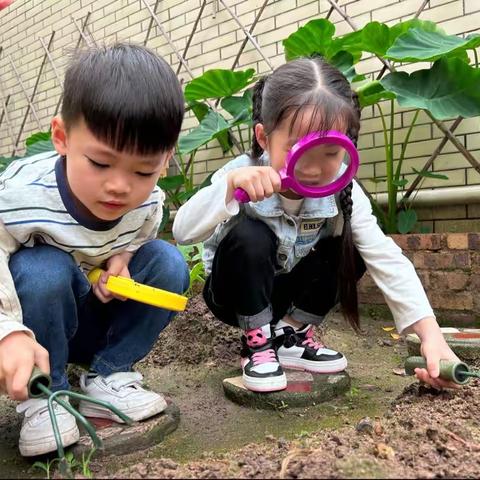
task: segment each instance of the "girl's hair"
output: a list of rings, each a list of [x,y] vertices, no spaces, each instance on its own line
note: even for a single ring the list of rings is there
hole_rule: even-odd
[[[345,128],[346,133],[356,146],[360,127],[360,107],[357,95],[352,90],[349,83],[342,73],[320,57],[296,59],[279,67],[271,74],[260,79],[254,87],[253,98],[253,130],[258,123],[262,123],[267,136],[280,126],[283,120],[291,115],[290,135],[298,123],[302,124],[303,117],[308,120],[306,133],[313,131],[326,131],[341,123]],[[338,296],[344,315],[355,330],[359,330],[358,298],[356,285],[357,277],[355,257],[350,219],[352,212],[352,182],[340,194],[340,201],[344,222],[342,234],[338,283]],[[257,159],[264,153],[253,133],[252,158]]]

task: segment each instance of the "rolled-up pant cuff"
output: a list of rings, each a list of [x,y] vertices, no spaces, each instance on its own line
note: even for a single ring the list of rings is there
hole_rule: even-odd
[[[269,304],[265,309],[258,313],[254,315],[248,316],[237,314],[238,323],[240,327],[244,330],[249,330],[261,327],[270,323],[272,319],[272,308]]]
[[[307,312],[297,307],[293,306],[289,311],[289,315],[299,322],[305,324],[319,325],[323,323],[325,316],[318,315]]]

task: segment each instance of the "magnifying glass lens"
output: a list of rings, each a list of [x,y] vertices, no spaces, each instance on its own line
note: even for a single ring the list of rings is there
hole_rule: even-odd
[[[324,187],[330,184],[340,177],[347,167],[351,159],[343,147],[335,144],[321,144],[306,150],[301,157],[298,158],[294,168],[294,175],[297,182],[304,186],[309,188]]]

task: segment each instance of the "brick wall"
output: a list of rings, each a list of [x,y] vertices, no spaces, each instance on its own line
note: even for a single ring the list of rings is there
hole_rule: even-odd
[[[4,99],[10,98],[7,110],[11,129],[4,118],[0,128],[0,155],[10,155],[27,108],[27,102],[9,59],[15,63],[28,96],[33,92],[44,54],[39,38],[47,42],[51,33],[55,31],[51,54],[61,76],[69,53],[80,38],[72,18],[80,25],[89,11],[88,36],[100,43],[124,40],[144,43],[152,19],[142,0],[16,0],[8,9],[0,13],[0,47],[4,48],[0,56],[0,118]],[[244,38],[244,34],[220,2],[208,0],[186,58],[195,76],[210,68],[230,68]],[[265,9],[254,31],[255,39],[275,67],[284,62],[282,40],[313,18],[325,17],[331,6],[326,0],[271,0]],[[462,35],[480,31],[480,0],[431,0],[419,18],[438,22],[448,33]],[[382,192],[385,186],[369,180],[385,173],[383,137],[379,120],[370,107],[364,109],[360,142],[362,165],[359,176],[371,192]],[[338,0],[339,6],[345,9],[359,28],[373,19],[390,23],[411,18],[424,1],[420,0]],[[163,0],[158,2],[157,15],[176,47],[183,52],[203,0]],[[480,205],[460,205],[447,208],[420,209],[420,220],[434,232],[456,231],[480,231]],[[423,188],[480,184],[480,177],[451,143],[447,143],[434,165],[434,170],[448,174],[449,181],[425,180]],[[411,138],[403,173],[410,179],[411,167],[420,168],[438,144],[443,135],[425,114],[421,114]],[[62,90],[48,61],[39,79],[37,92],[33,101],[41,129],[47,130]],[[224,157],[218,145],[213,144],[198,152],[195,162],[195,180],[199,181],[226,162],[230,157]],[[480,155],[479,118],[463,120],[456,132],[459,139],[478,159]],[[226,0],[244,25],[249,29],[264,0]],[[176,70],[179,61],[155,24],[146,43],[165,57]],[[238,64],[238,69],[253,67],[260,73],[269,72],[269,67],[252,45],[248,42]],[[414,115],[410,110],[399,108],[396,114],[398,128],[394,136],[399,146]],[[375,57],[366,57],[359,65],[358,72],[373,75],[380,70],[381,64]],[[329,18],[335,23],[337,34],[347,33],[352,30],[335,10]],[[27,118],[21,141],[40,128],[31,112]],[[196,119],[187,116],[183,126],[186,130],[196,125]],[[182,66],[179,76],[186,83],[190,78]],[[153,9],[155,0],[147,0]],[[387,103],[383,109],[388,112]]]
[[[404,253],[413,263],[425,289],[432,306],[438,317],[440,323],[444,325],[480,325],[480,233],[448,233],[446,234],[400,235],[391,236],[402,249]],[[359,285],[360,302],[368,309],[372,310],[372,306],[384,306],[385,302],[381,293],[374,283],[370,275],[366,274]]]

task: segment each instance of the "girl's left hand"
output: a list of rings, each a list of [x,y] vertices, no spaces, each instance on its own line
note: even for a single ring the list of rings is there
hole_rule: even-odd
[[[460,388],[460,386],[450,381],[439,378],[439,362],[441,359],[446,360],[459,360],[458,358],[450,348],[441,333],[438,335],[433,335],[427,339],[423,340],[421,344],[421,355],[425,358],[427,365],[427,369],[418,368],[414,370],[418,379],[438,389],[447,388]]]

